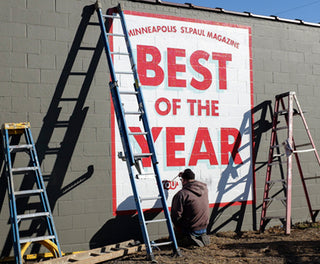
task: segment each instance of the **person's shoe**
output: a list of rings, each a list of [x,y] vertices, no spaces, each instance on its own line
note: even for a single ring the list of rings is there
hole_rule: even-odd
[[[191,241],[192,244],[199,247],[204,247],[204,244],[201,239],[201,236],[197,236],[199,237],[190,234],[189,237]]]
[[[210,244],[210,237],[206,234],[202,234],[200,237],[201,240],[205,247],[206,246]]]

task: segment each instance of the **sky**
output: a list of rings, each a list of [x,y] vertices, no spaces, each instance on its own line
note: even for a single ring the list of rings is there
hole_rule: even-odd
[[[293,19],[300,19],[307,22],[320,23],[320,0],[305,0],[301,1],[295,0],[263,0],[265,1],[257,0],[163,0],[165,1],[179,3],[191,3],[195,5],[214,8],[218,7],[226,10],[233,11],[244,12],[244,11],[259,15],[263,15],[267,16],[274,15],[282,18]]]

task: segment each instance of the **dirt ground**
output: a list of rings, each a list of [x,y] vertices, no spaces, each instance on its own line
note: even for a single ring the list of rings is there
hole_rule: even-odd
[[[180,247],[182,257],[172,257],[172,251],[168,250],[154,251],[156,261],[160,264],[164,263],[169,264],[184,263],[188,264],[227,263],[264,263],[320,263],[320,222],[316,223],[297,223],[291,230],[291,234],[287,236],[281,227],[274,227],[267,229],[262,235],[258,232],[250,231],[239,234],[232,232],[221,232],[214,235],[210,235],[211,242],[209,246],[201,248],[197,247]],[[146,251],[116,259],[105,263],[120,264],[135,264],[152,263],[146,260]]]

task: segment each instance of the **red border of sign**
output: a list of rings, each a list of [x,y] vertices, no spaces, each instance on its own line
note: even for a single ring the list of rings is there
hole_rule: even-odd
[[[202,24],[218,25],[221,26],[247,29],[249,34],[249,47],[250,73],[251,105],[251,109],[253,109],[253,83],[252,60],[252,42],[251,27],[247,26],[218,22],[197,19],[172,16],[166,15],[132,11],[125,10],[124,13],[126,14],[139,16],[152,17],[163,19],[190,22]],[[116,192],[116,170],[115,135],[115,115],[112,100],[111,101],[111,138],[112,148],[111,152],[112,158],[112,183],[113,211],[113,215],[124,215],[135,214],[137,210],[131,210],[117,211]],[[255,173],[254,154],[254,141],[253,126],[251,126],[252,130],[252,157],[253,187],[252,185],[253,198],[252,200],[242,201],[238,201],[222,203],[218,203],[219,207],[230,206],[235,206],[247,204],[256,204],[256,184]],[[149,209],[143,210],[150,212],[158,212],[162,210],[161,208],[156,208],[154,209]],[[110,49],[113,50],[113,42],[111,37],[110,42]],[[209,204],[210,209],[218,204],[214,204]],[[254,122],[254,114],[252,111],[252,125]]]

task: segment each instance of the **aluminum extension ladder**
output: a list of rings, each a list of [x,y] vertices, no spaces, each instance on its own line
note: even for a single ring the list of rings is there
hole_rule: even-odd
[[[122,159],[126,161],[135,201],[142,233],[147,252],[147,258],[154,261],[154,256],[151,248],[171,244],[175,254],[180,255],[180,251],[178,247],[170,216],[162,183],[158,168],[158,163],[155,152],[153,140],[148,120],[139,80],[126,25],[124,15],[121,9],[120,5],[108,11],[106,15],[102,14],[101,3],[97,0],[96,7],[109,68],[111,80],[109,84],[123,147],[124,153]],[[146,174],[141,161],[142,158],[151,158],[153,170],[152,177],[155,177],[159,193],[152,197],[140,197],[138,191],[136,182],[137,178],[143,178]],[[163,211],[166,218],[156,220],[146,221],[144,215],[141,202],[146,200],[150,200],[161,201]],[[151,243],[149,237],[147,228],[147,224],[155,223],[157,222],[166,222],[169,236],[169,241],[158,243]],[[133,153],[132,136],[144,136],[148,144],[149,153]],[[113,60],[114,55],[127,57],[130,68],[130,72],[119,71],[115,71]],[[112,52],[110,49],[109,37],[116,38],[122,38],[125,42],[126,50],[119,52]],[[129,75],[133,76],[133,84],[128,85],[131,87],[120,87],[118,83],[118,78],[123,75]],[[114,19],[120,19],[122,28],[121,34],[109,33]],[[129,105],[129,102],[136,101],[135,107],[139,111],[131,111],[125,109],[126,101]],[[130,122],[131,126],[140,123],[142,132],[129,132]],[[136,117],[133,124],[132,117]],[[134,175],[137,170],[138,174]]]
[[[13,236],[13,244],[15,256],[15,261],[19,264],[23,263],[23,255],[32,242],[37,242],[49,249],[55,257],[61,257],[61,252],[60,247],[55,229],[47,195],[41,172],[35,147],[32,136],[29,122],[21,123],[4,123],[2,127],[3,144],[4,150],[7,178],[9,202],[10,218]],[[46,221],[47,231],[45,236],[29,237],[25,235],[21,226],[23,226],[22,222],[27,222],[39,219]],[[27,209],[19,207],[19,199],[27,199],[33,196],[39,197],[41,208],[35,212],[26,214],[21,214]],[[33,189],[27,189],[16,190],[15,183],[23,181],[21,177],[27,177],[35,183]],[[26,167],[14,167],[14,163],[23,163],[25,160],[27,164]],[[19,145],[22,134],[26,140]],[[20,153],[18,161],[18,153]]]
[[[272,130],[271,135],[269,152],[263,200],[260,224],[260,231],[263,232],[269,221],[273,219],[279,219],[285,226],[286,234],[290,234],[291,224],[292,190],[293,169],[292,166],[294,156],[295,158],[305,195],[308,207],[309,213],[314,223],[320,210],[313,209],[310,199],[307,186],[306,181],[320,178],[320,176],[303,177],[302,165],[299,156],[300,155],[307,152],[313,152],[317,162],[320,166],[320,160],[313,140],[295,92],[291,91],[276,96],[274,109]],[[295,143],[293,135],[293,116],[300,116],[308,139],[308,142],[299,145]],[[286,206],[286,214],[283,216],[267,216],[267,209],[274,200],[279,200]],[[271,173],[273,165],[278,165],[281,172],[281,179],[271,180]],[[278,143],[280,130],[285,130],[287,137],[281,145]],[[277,184],[281,184],[283,189],[270,195],[269,190]],[[282,158],[286,158],[286,178],[281,164],[283,163]],[[281,126],[280,116],[284,117],[284,126]],[[285,194],[281,197],[280,193]],[[288,102],[284,102],[286,98]],[[295,104],[297,108],[293,108]]]

